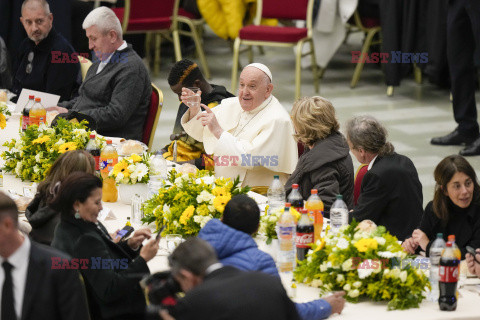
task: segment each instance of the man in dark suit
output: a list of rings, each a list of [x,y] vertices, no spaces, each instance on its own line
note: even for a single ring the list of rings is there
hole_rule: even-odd
[[[477,119],[477,108],[475,98],[475,93],[477,85],[477,74],[474,61],[474,52],[480,48],[480,1],[460,0],[448,0],[447,29],[447,54],[451,83],[451,90],[453,101],[454,120],[459,124],[454,131],[444,136],[432,138],[430,144],[437,145],[466,145],[468,146],[458,153],[463,156],[469,156],[480,155],[480,146],[479,125]]]
[[[299,319],[294,304],[288,297],[279,279],[272,276],[257,272],[244,272],[232,267],[225,267],[219,263],[214,250],[207,242],[198,238],[191,238],[179,245],[169,258],[169,262],[172,274],[186,294],[184,298],[180,299],[171,314],[176,320],[187,319],[231,319],[268,320]],[[162,311],[162,319],[172,319],[169,314]]]
[[[393,145],[387,141],[387,130],[375,118],[368,116],[360,116],[352,119],[347,123],[347,141],[351,151],[360,163],[368,164],[368,170],[363,178],[358,202],[350,217],[360,221],[368,219],[379,225],[385,226],[388,231],[402,241],[411,235],[414,229],[418,227],[423,213],[423,201],[422,188],[417,171],[413,163],[408,157],[395,153]]]
[[[4,320],[57,319],[76,319],[80,320],[89,319],[85,293],[77,271],[66,269],[52,269],[52,258],[69,258],[62,253],[51,248],[31,242],[28,237],[22,235],[18,229],[18,212],[15,202],[4,193],[0,192],[0,265],[0,280],[1,292],[0,319]]]

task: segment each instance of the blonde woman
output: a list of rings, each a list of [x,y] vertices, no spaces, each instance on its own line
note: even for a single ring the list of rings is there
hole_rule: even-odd
[[[306,151],[299,159],[295,170],[290,177],[286,184],[286,191],[288,196],[293,184],[298,184],[304,200],[308,198],[312,189],[316,189],[325,206],[325,216],[329,218],[329,210],[337,194],[341,194],[349,209],[353,208],[354,170],[349,148],[345,138],[339,131],[340,126],[335,114],[335,110],[330,101],[318,96],[303,98],[295,102],[291,114],[292,119],[296,132],[294,138],[305,146]]]

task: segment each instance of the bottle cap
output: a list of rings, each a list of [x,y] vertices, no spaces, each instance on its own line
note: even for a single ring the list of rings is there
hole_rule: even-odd
[[[316,189],[311,189],[311,194],[318,194],[318,190]]]
[[[111,145],[112,144],[112,140],[108,139],[106,142],[107,145]]]
[[[33,95],[29,95],[29,100],[35,99],[35,96]]]
[[[287,203],[289,202],[285,203],[285,207],[288,208],[292,207],[291,206],[291,203]]]
[[[279,179],[279,175],[274,175],[274,179]]]
[[[443,233],[437,233],[437,238],[443,238]]]
[[[297,184],[292,184],[292,189],[298,189],[299,187],[299,185]]]
[[[341,194],[337,194],[339,195],[336,195],[336,199],[341,200],[343,200],[343,196]]]
[[[35,99],[36,102],[41,102],[41,98],[38,97],[36,98]]]
[[[95,134],[90,134],[90,139],[94,139],[95,138]]]
[[[451,242],[455,242],[455,235],[449,235],[448,237],[448,241]]]

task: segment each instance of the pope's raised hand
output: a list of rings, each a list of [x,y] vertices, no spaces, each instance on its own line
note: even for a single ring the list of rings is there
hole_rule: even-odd
[[[217,119],[215,115],[209,107],[202,104],[200,105],[205,109],[205,111],[200,113],[197,117],[197,120],[200,120],[203,126],[208,126],[209,130],[213,133],[218,140],[223,132],[223,130],[217,120]]]

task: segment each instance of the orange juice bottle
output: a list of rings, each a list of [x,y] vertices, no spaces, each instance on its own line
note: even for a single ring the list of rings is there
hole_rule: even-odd
[[[36,97],[38,98],[35,98],[35,103],[32,107],[29,113],[29,124],[32,125],[36,124],[38,126],[42,123],[46,123],[46,110],[41,103],[41,98]]]
[[[313,218],[314,222],[314,242],[316,243],[321,238],[321,234],[323,227],[323,215],[324,205],[322,201],[318,195],[317,189],[312,189],[310,197],[306,200],[305,207],[308,211],[310,218],[314,217]]]
[[[116,202],[118,197],[118,192],[116,187],[114,178],[108,177],[110,171],[113,170],[113,166],[118,163],[118,155],[116,150],[113,146],[111,140],[107,140],[107,145],[102,151],[100,157],[100,167],[101,175],[103,180],[102,195],[102,201],[107,202]]]

